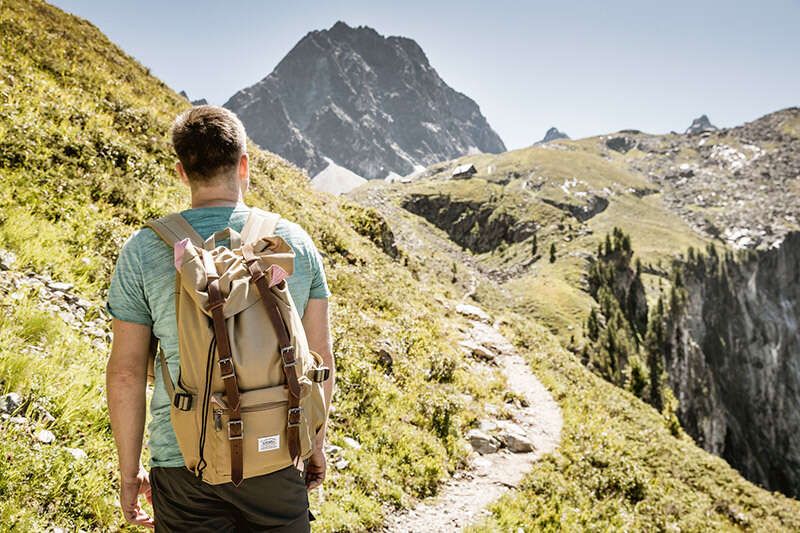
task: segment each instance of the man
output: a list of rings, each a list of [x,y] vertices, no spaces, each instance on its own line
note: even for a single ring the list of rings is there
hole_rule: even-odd
[[[256,531],[270,529],[282,531],[309,531],[308,491],[321,483],[327,470],[323,449],[325,428],[319,432],[314,451],[302,474],[294,465],[268,475],[245,479],[240,486],[206,484],[186,469],[170,421],[170,404],[162,379],[156,379],[151,405],[149,477],[141,462],[145,412],[145,396],[151,332],[160,340],[174,381],[178,378],[178,343],[175,311],[173,251],[149,229],[141,229],[128,240],[121,251],[109,291],[107,307],[113,318],[113,348],[107,368],[107,395],[112,428],[119,456],[121,506],[127,522],[166,531]],[[181,213],[203,239],[228,226],[241,232],[250,210],[242,201],[249,184],[249,164],[244,126],[232,112],[216,106],[197,106],[179,115],[172,128],[172,141],[179,160],[175,167],[182,182],[190,187],[192,208]],[[319,253],[307,233],[297,225],[281,219],[276,231],[296,252],[294,271],[287,284],[302,321],[310,349],[320,354],[333,374],[334,366],[330,340],[327,299],[330,295]],[[138,502],[143,493],[154,506],[154,518],[147,515]],[[330,404],[334,379],[325,381],[326,406]]]

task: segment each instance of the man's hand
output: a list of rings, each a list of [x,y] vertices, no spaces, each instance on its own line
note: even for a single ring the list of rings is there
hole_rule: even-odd
[[[322,447],[316,447],[308,462],[306,469],[306,484],[307,490],[311,490],[321,485],[325,478],[327,466],[326,457]]]
[[[152,496],[148,473],[141,465],[140,469],[136,477],[127,479],[122,478],[120,481],[120,504],[126,521],[131,524],[143,526],[149,528],[154,528],[154,520],[141,507],[139,503],[139,495],[144,494],[148,502],[152,505]]]

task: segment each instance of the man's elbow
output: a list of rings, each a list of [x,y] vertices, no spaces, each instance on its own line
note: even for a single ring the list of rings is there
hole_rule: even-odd
[[[146,369],[135,368],[129,365],[120,364],[112,356],[109,360],[106,366],[106,381],[108,386],[117,385],[139,385],[144,386],[147,379],[147,374]]]

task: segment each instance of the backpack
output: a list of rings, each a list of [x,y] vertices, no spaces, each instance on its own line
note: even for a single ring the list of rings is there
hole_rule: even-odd
[[[253,208],[241,234],[228,227],[203,241],[179,212],[148,222],[147,226],[174,250],[176,273],[175,305],[179,344],[179,373],[177,383],[173,383],[163,351],[157,350],[162,378],[171,402],[170,417],[187,468],[204,481],[213,485],[231,482],[238,486],[243,479],[270,473],[300,462],[312,454],[316,435],[325,422],[327,414],[322,384],[330,375],[320,355],[309,350],[303,327],[284,278],[292,274],[295,255],[291,247],[273,233],[280,216]],[[217,241],[228,238],[231,247],[217,246]]]

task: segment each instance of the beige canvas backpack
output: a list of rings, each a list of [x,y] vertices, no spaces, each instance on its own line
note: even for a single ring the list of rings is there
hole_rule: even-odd
[[[173,383],[163,352],[159,351],[162,379],[171,400],[171,420],[186,466],[207,483],[218,484],[229,482],[239,485],[243,479],[269,473],[300,462],[312,454],[316,435],[325,422],[327,412],[321,383],[330,376],[319,355],[309,350],[302,323],[284,279],[293,272],[294,252],[284,240],[274,234],[279,215],[253,209],[240,235],[229,227],[203,241],[184,218],[178,213],[148,222],[147,226],[175,251],[176,280],[175,305],[178,331],[180,372],[177,383]],[[217,240],[229,238],[230,247],[217,246]]]

